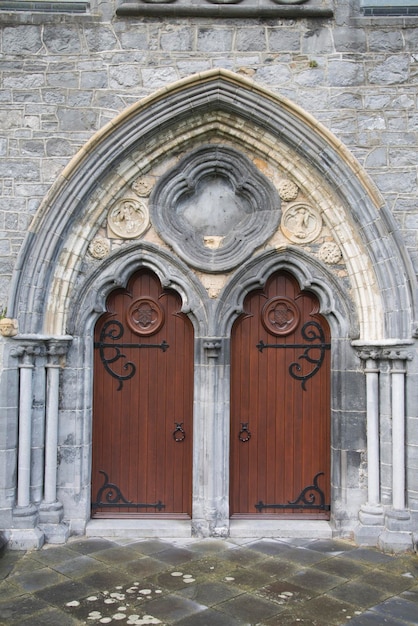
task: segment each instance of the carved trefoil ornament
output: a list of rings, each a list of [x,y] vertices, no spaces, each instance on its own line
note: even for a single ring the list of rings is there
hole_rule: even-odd
[[[309,204],[301,202],[296,202],[289,205],[284,211],[281,226],[284,235],[292,242],[300,244],[312,242],[318,237],[322,229],[322,218],[318,211]]]
[[[125,197],[117,201],[111,208],[108,215],[108,234],[110,237],[124,239],[133,239],[142,235],[149,228],[149,213],[145,203],[137,199],[129,197]]]
[[[178,164],[158,180],[150,198],[150,212],[153,225],[162,239],[171,246],[180,257],[195,268],[210,272],[223,272],[238,266],[258,247],[264,243],[278,228],[281,216],[280,199],[274,186],[245,155],[230,147],[219,145],[207,145],[199,148],[186,155]]]

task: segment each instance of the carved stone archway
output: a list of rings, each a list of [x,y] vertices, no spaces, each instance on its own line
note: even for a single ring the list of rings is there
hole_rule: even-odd
[[[58,537],[65,519],[75,531],[83,532],[89,519],[89,456],[91,420],[91,340],[94,323],[104,306],[106,295],[118,285],[125,286],[131,273],[143,266],[152,268],[164,285],[172,285],[182,297],[182,311],[189,315],[195,327],[195,440],[197,445],[194,463],[194,533],[226,535],[229,531],[225,485],[227,481],[227,446],[212,460],[223,468],[208,482],[201,459],[206,445],[214,452],[216,438],[223,432],[228,406],[228,339],[232,323],[240,311],[245,295],[263,281],[274,268],[290,271],[302,287],[311,289],[317,296],[335,339],[334,385],[351,385],[355,399],[357,448],[341,426],[348,417],[348,403],[335,404],[333,511],[334,528],[341,533],[352,532],[361,506],[367,501],[367,489],[360,478],[366,463],[365,413],[367,404],[361,362],[372,368],[364,350],[375,346],[379,356],[395,363],[395,392],[400,394],[401,363],[407,363],[401,348],[409,345],[416,318],[411,267],[398,238],[396,224],[375,187],[353,157],[331,133],[298,106],[229,71],[215,70],[185,79],[130,107],[93,137],[65,169],[36,214],[16,266],[8,311],[19,320],[20,334],[6,342],[10,369],[17,378],[19,368],[28,381],[42,380],[49,361],[62,376],[52,375],[54,396],[36,400],[54,414],[56,437],[40,443],[52,458],[58,449],[61,461],[56,486],[37,458],[35,470],[44,482],[37,496],[48,490],[48,502],[32,501],[23,470],[27,463],[28,448],[14,442],[15,460],[18,447],[22,456],[15,490],[22,496],[16,507],[7,502],[7,528],[14,526],[36,544],[39,533]],[[179,189],[185,180],[208,182],[204,156],[212,157],[218,152],[219,175],[211,190],[232,189],[239,205],[232,225],[238,231],[242,224],[242,205],[254,216],[254,240],[249,227],[242,255],[235,263],[227,240],[222,250],[222,233],[208,232],[213,241],[192,240],[200,223],[195,213],[188,217],[185,240],[170,230],[166,202],[185,201]],[[243,202],[237,174],[244,163],[252,188]],[[257,213],[264,202],[271,208],[266,230],[258,230]],[[66,367],[61,356],[52,358],[47,350],[52,341],[68,349]],[[348,465],[358,477],[343,495],[342,473]],[[19,402],[29,423],[35,412],[26,391]],[[167,196],[158,183],[167,179],[181,184]],[[382,531],[384,511],[380,501],[374,524]],[[11,420],[17,417],[15,398],[9,398]],[[256,187],[264,182],[267,193],[263,199]],[[379,442],[368,440],[369,457]],[[354,341],[361,350],[360,357],[351,345]],[[60,405],[56,402],[59,388],[62,392]],[[385,354],[389,346],[394,358]]]

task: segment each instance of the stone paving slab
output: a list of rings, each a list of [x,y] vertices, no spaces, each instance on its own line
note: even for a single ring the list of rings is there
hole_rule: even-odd
[[[84,538],[72,538],[65,546],[45,546],[41,551],[19,552],[5,551],[0,560],[0,626],[65,626],[113,624],[127,625],[160,624],[164,626],[341,626],[345,624],[364,626],[390,624],[394,626],[418,626],[418,557],[414,554],[391,556],[374,549],[354,547],[350,542],[318,539],[276,540],[221,540],[213,539],[151,540]]]

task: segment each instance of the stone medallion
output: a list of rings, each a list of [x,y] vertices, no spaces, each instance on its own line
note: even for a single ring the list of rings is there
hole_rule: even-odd
[[[300,202],[295,202],[287,207],[283,214],[281,228],[285,236],[291,241],[295,243],[306,243],[314,241],[320,234],[322,227],[322,219],[318,211],[308,204]]]
[[[108,230],[109,236],[115,236],[122,239],[131,239],[136,238],[143,234],[147,229],[149,225],[149,214],[146,205],[141,201],[131,198],[123,198],[115,203],[110,210],[108,216]]]

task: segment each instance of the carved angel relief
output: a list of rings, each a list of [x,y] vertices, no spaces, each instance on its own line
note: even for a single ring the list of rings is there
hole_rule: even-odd
[[[314,241],[320,234],[322,227],[322,219],[318,211],[308,204],[300,202],[295,202],[287,207],[283,213],[281,227],[284,234],[289,240],[295,243],[306,243]]]
[[[109,211],[108,218],[108,233],[110,237],[115,237],[123,239],[132,239],[138,237],[146,231],[149,225],[149,214],[146,205],[141,201],[131,198],[125,198],[116,202]]]

